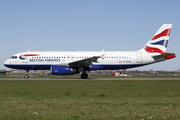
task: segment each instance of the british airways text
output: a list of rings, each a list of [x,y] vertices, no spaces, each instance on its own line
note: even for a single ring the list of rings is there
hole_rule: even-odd
[[[60,62],[60,59],[29,59],[29,62]]]

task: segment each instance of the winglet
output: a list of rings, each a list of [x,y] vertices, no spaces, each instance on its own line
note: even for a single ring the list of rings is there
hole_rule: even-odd
[[[106,54],[103,54],[99,57],[101,58]]]

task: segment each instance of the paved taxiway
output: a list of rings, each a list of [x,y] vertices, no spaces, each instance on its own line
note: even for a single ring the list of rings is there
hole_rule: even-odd
[[[74,78],[59,78],[61,79],[57,78],[27,78],[29,79],[21,78],[0,78],[1,82],[3,80],[13,80],[17,81],[20,80],[18,81],[26,80],[24,81],[33,80],[180,80],[180,78],[94,78],[82,79],[78,78],[80,79],[76,78],[72,79]]]

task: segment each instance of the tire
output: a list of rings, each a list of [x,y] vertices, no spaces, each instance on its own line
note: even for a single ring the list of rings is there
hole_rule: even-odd
[[[23,77],[27,79],[28,78],[30,77],[26,74],[26,75]]]
[[[81,76],[82,79],[87,79],[88,78],[88,74],[84,73],[82,73]]]

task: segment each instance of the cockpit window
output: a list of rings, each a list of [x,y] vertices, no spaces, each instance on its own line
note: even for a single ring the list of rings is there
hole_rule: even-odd
[[[12,56],[11,59],[17,59],[17,56]]]

